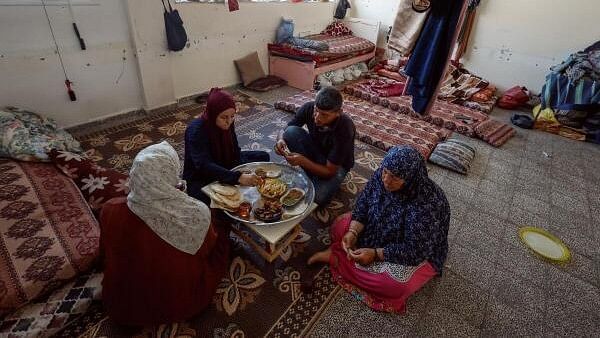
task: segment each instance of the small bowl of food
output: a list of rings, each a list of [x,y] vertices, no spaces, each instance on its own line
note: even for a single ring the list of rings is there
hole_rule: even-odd
[[[264,200],[259,200],[253,211],[255,218],[259,220],[267,223],[279,221],[281,219],[283,212],[283,208],[280,202],[276,201]]]
[[[305,194],[305,191],[301,189],[297,188],[292,188],[280,198],[280,200],[281,204],[287,207],[291,207],[295,205],[304,198]]]
[[[256,175],[264,179],[267,178],[267,171],[265,169],[261,168],[257,168],[254,172]]]
[[[266,178],[277,178],[281,176],[281,170],[277,170],[278,169],[274,170],[267,170],[265,174]]]

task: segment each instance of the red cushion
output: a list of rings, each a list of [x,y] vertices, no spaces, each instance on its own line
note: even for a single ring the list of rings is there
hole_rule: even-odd
[[[337,21],[328,25],[326,29],[325,30],[321,32],[321,34],[325,34],[333,36],[337,36],[352,35],[352,31],[345,25],[341,22]]]
[[[88,202],[93,211],[97,211],[102,208],[103,204],[112,198],[117,197],[127,196],[129,191],[128,184],[128,176],[117,171],[99,166],[91,160],[81,155],[65,151],[58,151],[54,149],[48,153],[50,159],[63,173],[71,178],[81,191],[83,195]]]

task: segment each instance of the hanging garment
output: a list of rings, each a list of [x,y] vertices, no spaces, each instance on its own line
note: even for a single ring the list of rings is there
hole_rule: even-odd
[[[397,14],[389,37],[388,46],[389,48],[398,52],[403,55],[409,55],[418,38],[426,18],[427,18],[427,12],[418,12],[413,9],[412,0],[401,0],[398,6]]]
[[[346,15],[347,9],[351,8],[351,6],[348,0],[339,0],[335,11],[334,18],[342,20]]]
[[[239,10],[239,5],[238,0],[229,0],[227,1],[229,10],[231,12]]]
[[[426,110],[428,105],[435,93],[438,84],[444,72],[463,5],[463,0],[448,0],[446,1],[438,1],[432,2],[429,13],[411,56],[405,68],[406,74],[411,77],[408,87],[408,94],[413,96],[412,106],[414,111],[423,114]]]
[[[452,60],[459,61],[466,51],[473,26],[477,8],[480,4],[480,0],[470,0],[466,14],[459,34],[457,43],[458,47],[454,56]]]

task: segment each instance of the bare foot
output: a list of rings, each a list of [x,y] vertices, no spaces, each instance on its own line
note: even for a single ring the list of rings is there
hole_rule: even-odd
[[[310,265],[317,263],[328,263],[331,255],[331,248],[326,249],[326,250],[318,252],[313,255],[308,259],[307,264]]]

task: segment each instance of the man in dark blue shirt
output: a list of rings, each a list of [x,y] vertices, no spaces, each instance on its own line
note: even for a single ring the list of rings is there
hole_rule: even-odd
[[[339,188],[346,175],[354,165],[354,148],[355,128],[353,120],[342,112],[343,99],[341,93],[333,87],[325,87],[318,92],[314,102],[306,103],[300,108],[279,139],[275,148],[276,153],[285,157],[289,164],[302,167],[311,179],[315,187],[315,202],[321,206],[327,204]],[[308,132],[302,127],[306,125]]]

